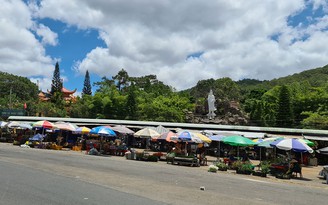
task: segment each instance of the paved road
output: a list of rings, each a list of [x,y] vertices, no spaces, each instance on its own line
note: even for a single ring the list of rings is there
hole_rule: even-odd
[[[120,157],[106,157],[85,155],[79,152],[30,149],[21,148],[6,144],[0,144],[0,203],[7,204],[126,204],[258,204],[326,204],[328,199],[328,187],[322,184],[305,186],[297,184],[276,182],[267,179],[223,173],[208,173],[205,168],[177,166],[169,165],[163,162],[156,163],[127,160]],[[205,186],[205,191],[200,190],[200,186]]]

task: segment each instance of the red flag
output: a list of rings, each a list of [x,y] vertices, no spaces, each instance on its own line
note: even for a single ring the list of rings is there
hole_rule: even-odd
[[[28,104],[24,103],[24,109],[27,109],[27,105]]]

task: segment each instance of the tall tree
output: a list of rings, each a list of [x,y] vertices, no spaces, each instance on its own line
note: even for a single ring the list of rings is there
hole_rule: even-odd
[[[61,92],[62,86],[63,88],[62,82],[60,77],[60,73],[59,66],[58,62],[56,62],[55,69],[53,75],[52,83],[51,88],[51,94],[53,94],[57,92]]]
[[[134,85],[132,85],[129,89],[128,94],[126,107],[127,111],[127,114],[129,118],[134,120],[136,119],[137,109],[137,100],[136,89]]]
[[[278,105],[277,112],[276,125],[280,127],[292,127],[293,123],[293,116],[291,99],[289,90],[287,86],[285,85],[284,85],[280,87],[280,90],[278,98]]]
[[[82,95],[92,95],[91,85],[90,82],[90,78],[88,70],[87,69],[85,76],[84,82],[84,86],[82,91]]]
[[[121,91],[124,87],[128,85],[129,77],[128,72],[123,69],[119,71],[117,75],[112,77],[113,81],[114,80],[118,90]]]

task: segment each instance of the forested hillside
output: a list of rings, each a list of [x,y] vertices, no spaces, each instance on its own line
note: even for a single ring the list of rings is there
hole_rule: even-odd
[[[5,108],[17,108],[22,109],[24,104],[25,103],[33,101],[37,100],[38,88],[36,84],[31,82],[28,78],[18,76],[3,72],[0,71],[0,106],[2,109]]]
[[[104,77],[101,81],[95,82],[92,86],[96,88],[96,93],[86,93],[78,97],[75,103],[69,103],[62,101],[59,94],[53,93],[56,98],[46,102],[38,102],[37,91],[37,86],[26,78],[0,72],[0,102],[1,108],[21,108],[24,103],[28,103],[28,112],[31,116],[40,113],[47,116],[122,119],[179,122],[208,123],[247,125],[324,129],[328,129],[328,66],[305,71],[300,73],[269,81],[261,81],[254,79],[245,79],[236,82],[228,78],[200,80],[194,87],[180,92],[158,80],[156,75],[152,75],[137,77],[132,77],[123,69],[111,78]],[[216,98],[216,118],[209,121],[206,115],[208,111],[207,104],[207,96],[211,88]],[[87,85],[85,91],[91,88]]]

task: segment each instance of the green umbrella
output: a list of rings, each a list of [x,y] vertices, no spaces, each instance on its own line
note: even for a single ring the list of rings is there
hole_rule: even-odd
[[[307,139],[303,139],[305,138],[301,139],[298,139],[298,140],[303,142],[309,146],[314,146],[315,144],[315,143]]]
[[[256,143],[249,139],[245,137],[237,135],[238,136],[228,136],[222,139],[222,143],[223,142],[232,146],[251,146],[256,145]]]
[[[223,142],[232,146],[236,146],[238,147],[237,150],[238,154],[237,152],[237,157],[239,157],[239,147],[241,146],[245,147],[246,146],[251,146],[256,145],[256,143],[249,139],[245,137],[238,135],[236,136],[228,136],[222,139],[222,143]]]

